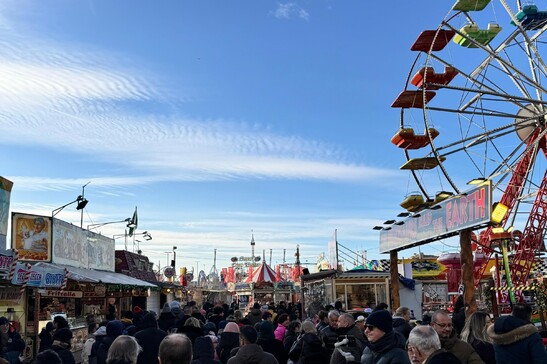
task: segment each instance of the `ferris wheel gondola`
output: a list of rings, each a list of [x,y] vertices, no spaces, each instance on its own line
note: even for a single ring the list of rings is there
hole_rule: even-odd
[[[547,100],[547,69],[545,55],[547,44],[547,11],[532,5],[510,7],[505,0],[458,0],[436,28],[423,31],[410,48],[417,53],[403,89],[391,106],[401,109],[399,130],[392,139],[393,143],[403,150],[406,161],[401,168],[409,171],[424,201],[434,201],[436,191],[446,191],[460,195],[467,187],[467,180],[489,180],[492,185],[494,201],[507,208],[498,226],[506,231],[515,226],[522,230],[522,236],[514,247],[510,265],[514,284],[525,284],[537,252],[542,249],[547,217]],[[479,237],[477,246],[488,259],[496,248],[492,243],[492,227],[488,227]],[[487,259],[483,259],[474,272],[476,283],[484,271]],[[424,134],[416,135],[414,130],[424,130]]]

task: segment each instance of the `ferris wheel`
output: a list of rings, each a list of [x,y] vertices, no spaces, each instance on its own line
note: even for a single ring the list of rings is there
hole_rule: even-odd
[[[525,284],[537,251],[542,248],[547,220],[547,36],[547,10],[532,4],[522,4],[520,0],[509,5],[506,0],[458,0],[438,26],[422,32],[410,48],[417,55],[408,75],[404,89],[393,102],[392,107],[401,109],[399,129],[391,141],[404,151],[406,162],[401,168],[408,171],[418,191],[410,193],[401,205],[412,212],[470,188],[469,181],[488,181],[492,184],[493,200],[508,209],[498,225],[506,231],[517,229],[521,231],[510,259],[513,284]],[[479,249],[489,258],[495,250],[492,241],[492,227],[488,227],[478,238]],[[476,283],[486,267],[487,258],[475,272]]]

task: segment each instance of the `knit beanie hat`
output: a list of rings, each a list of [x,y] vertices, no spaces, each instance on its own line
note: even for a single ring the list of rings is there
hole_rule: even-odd
[[[240,332],[239,326],[234,322],[228,322],[225,327],[223,331],[223,332],[227,332],[238,333]]]
[[[117,320],[111,320],[106,326],[106,332],[107,336],[112,336],[116,337],[122,334],[124,329],[124,325],[121,321]]]
[[[380,310],[371,313],[366,320],[366,325],[370,325],[378,328],[387,334],[393,330],[392,323],[392,317],[390,313],[386,310]]]

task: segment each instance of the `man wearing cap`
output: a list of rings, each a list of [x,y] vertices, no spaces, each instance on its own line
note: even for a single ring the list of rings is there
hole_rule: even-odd
[[[240,328],[240,347],[235,355],[228,360],[227,364],[247,364],[251,363],[256,364],[286,364],[284,363],[278,363],[277,359],[271,354],[266,352],[258,345],[256,343],[258,336],[257,331],[251,325],[247,325]]]
[[[405,345],[404,338],[393,331],[391,314],[386,310],[379,310],[371,313],[366,320],[365,327],[365,334],[369,342],[363,351],[361,358],[361,364],[366,364],[379,363],[388,364],[393,363],[410,364],[408,356],[404,349]]]
[[[7,351],[10,344],[15,340],[21,338],[20,334],[17,332],[13,326],[10,326],[10,322],[7,318],[2,316],[0,319],[0,357],[2,357]]]

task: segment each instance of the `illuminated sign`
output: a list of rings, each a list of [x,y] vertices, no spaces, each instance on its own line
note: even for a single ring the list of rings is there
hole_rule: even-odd
[[[485,183],[467,192],[448,199],[436,205],[439,209],[424,209],[415,216],[405,219],[401,225],[390,225],[389,228],[381,231],[379,249],[380,253],[387,253],[391,251],[397,251],[456,235],[463,229],[472,229],[487,226],[490,222],[492,206],[491,199],[491,183]]]

